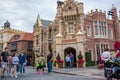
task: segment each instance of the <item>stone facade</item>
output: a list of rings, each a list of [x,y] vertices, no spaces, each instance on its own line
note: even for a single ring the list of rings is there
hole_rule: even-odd
[[[40,54],[47,55],[48,50],[49,52],[48,47],[49,43],[48,42],[48,35],[50,23],[52,23],[52,21],[46,20],[44,20],[40,19],[40,16],[38,14],[36,22],[34,25],[34,26],[33,30],[34,28],[33,34],[34,38],[33,43],[33,50],[35,54],[35,58],[36,56],[36,54]]]
[[[37,49],[41,52],[42,51],[38,49],[41,49],[42,47],[42,39],[47,42],[45,43],[48,45],[43,44],[45,46],[47,46],[43,49],[41,50],[46,51],[49,51],[49,47],[48,49],[49,43],[49,37],[52,41],[51,45],[53,56],[54,54],[54,59],[56,59],[57,54],[60,53],[61,59],[65,61],[65,58],[66,54],[73,53],[75,59],[74,62],[74,67],[76,67],[77,59],[77,57],[80,51],[81,51],[84,61],[85,59],[86,52],[91,52],[91,61],[96,61],[97,59],[97,54],[98,52],[102,53],[103,52],[105,48],[109,48],[110,50],[114,50],[114,44],[116,41],[120,41],[120,34],[119,36],[120,30],[120,19],[118,19],[117,10],[113,5],[110,11],[111,13],[112,19],[108,19],[105,11],[100,10],[100,11],[96,9],[95,11],[93,10],[91,10],[91,12],[87,14],[84,14],[84,4],[75,0],[67,0],[63,1],[57,1],[57,12],[54,21],[46,28],[40,28],[40,26],[36,27],[36,30],[34,26],[34,37],[36,34],[42,36],[47,36],[44,38],[41,37],[38,39],[40,43],[37,47],[34,43],[34,47],[39,48]],[[46,35],[42,34],[41,30],[42,31],[43,31],[45,30]],[[35,38],[34,42],[36,40]],[[45,49],[46,47],[46,50],[43,50]],[[35,31],[37,30],[39,31]]]
[[[84,59],[85,59],[84,52],[85,52],[84,49],[84,36],[85,38],[84,33],[83,26],[84,20],[83,5],[83,3],[79,3],[74,0],[67,0],[63,2],[59,1],[57,3],[57,12],[55,20],[58,24],[59,30],[58,29],[58,34],[56,36],[56,44],[55,42],[56,48],[55,47],[56,53],[60,53],[60,55],[65,62],[65,59],[66,55],[71,53],[72,52],[74,56],[74,65],[72,66],[76,66],[77,58],[77,57],[79,53],[80,50],[82,54]]]

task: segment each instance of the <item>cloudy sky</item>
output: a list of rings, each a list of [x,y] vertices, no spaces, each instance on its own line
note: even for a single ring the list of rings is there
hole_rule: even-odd
[[[33,26],[36,20],[37,15],[39,14],[41,19],[51,20],[55,20],[54,19],[56,13],[56,9],[57,3],[56,5],[57,0],[0,0],[0,26],[3,26],[4,22],[6,22],[7,19],[11,24],[11,28],[13,28],[28,32],[32,32],[33,30]],[[77,0],[75,1],[83,2],[84,4],[84,12],[85,14],[91,10],[92,9],[100,9],[106,11],[110,10],[112,6],[113,3],[114,5],[118,10],[119,12],[120,8],[120,0]],[[65,0],[60,0],[63,1]]]

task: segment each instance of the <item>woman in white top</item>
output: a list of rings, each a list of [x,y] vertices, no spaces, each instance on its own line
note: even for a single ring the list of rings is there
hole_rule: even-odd
[[[102,54],[102,60],[105,62],[109,61],[111,56],[109,51],[107,47],[104,52]]]
[[[102,59],[104,62],[104,76],[107,77],[107,73],[106,68],[112,67],[111,66],[111,64],[109,62],[111,56],[109,51],[107,47],[104,52],[102,54]]]
[[[17,55],[15,54],[13,54],[12,62],[14,69],[13,73],[16,78],[17,78],[17,66],[19,63],[19,59]]]

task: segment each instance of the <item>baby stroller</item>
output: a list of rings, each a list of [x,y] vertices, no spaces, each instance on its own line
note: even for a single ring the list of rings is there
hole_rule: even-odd
[[[104,70],[104,74],[107,80],[112,80],[112,78],[114,78],[118,80],[120,80],[120,59],[113,59],[115,60],[111,60],[106,63]]]

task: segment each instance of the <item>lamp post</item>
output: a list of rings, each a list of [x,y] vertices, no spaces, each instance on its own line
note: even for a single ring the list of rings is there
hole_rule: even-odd
[[[51,53],[52,51],[52,46],[51,48],[52,44],[52,37],[51,32],[51,28],[49,28],[49,33],[48,40],[48,44],[49,48],[48,46],[49,49],[48,49]]]
[[[49,47],[49,51],[52,52],[52,38],[50,37],[48,37]]]

